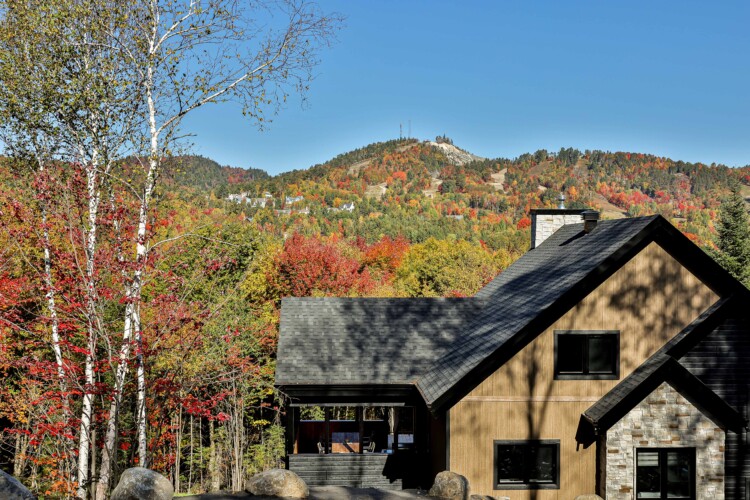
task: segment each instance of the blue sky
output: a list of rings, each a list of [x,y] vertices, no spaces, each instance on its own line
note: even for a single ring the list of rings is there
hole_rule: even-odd
[[[485,157],[513,157],[542,148],[552,150],[568,147],[651,153],[676,159],[741,166],[750,163],[750,1],[567,1],[319,0],[322,9],[342,13],[347,19],[335,45],[324,52],[304,108],[293,98],[266,131],[258,132],[231,103],[203,108],[185,122],[185,130],[194,133],[195,152],[232,166],[261,168],[273,173],[311,166],[368,143],[397,138],[401,123],[406,134],[410,120],[412,136],[426,140],[444,132],[460,147]]]

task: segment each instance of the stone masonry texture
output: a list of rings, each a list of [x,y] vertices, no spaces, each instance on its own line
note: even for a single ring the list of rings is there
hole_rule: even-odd
[[[537,214],[533,221],[532,234],[532,249],[538,246],[564,225],[569,224],[577,224],[582,222],[582,217],[578,214]]]
[[[606,437],[606,489],[606,500],[629,500],[635,498],[635,452],[637,448],[695,447],[696,451],[696,498],[724,500],[724,457],[725,433],[668,384],[663,383],[608,431]]]

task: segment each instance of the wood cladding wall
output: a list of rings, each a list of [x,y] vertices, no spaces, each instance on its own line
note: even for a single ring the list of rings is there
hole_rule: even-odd
[[[581,494],[595,493],[596,455],[594,448],[576,450],[575,436],[580,414],[617,384],[619,380],[554,380],[554,330],[620,330],[620,380],[626,376],[718,299],[717,295],[656,244],[653,242],[523,349],[516,356],[481,383],[450,410],[450,470],[466,475],[474,493],[518,499],[569,499]],[[561,487],[557,490],[493,490],[493,441],[498,439],[559,439],[561,444]]]

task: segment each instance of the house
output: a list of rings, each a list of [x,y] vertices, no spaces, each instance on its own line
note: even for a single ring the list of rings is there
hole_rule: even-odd
[[[750,494],[747,419],[750,388],[750,293],[661,216],[601,221],[593,210],[532,210],[532,249],[472,297],[447,299],[337,298],[285,298],[282,303],[276,385],[288,400],[287,439],[288,466],[311,484],[344,484],[398,488],[430,486],[437,472],[448,469],[468,477],[472,493],[515,499],[574,499],[578,495],[595,493],[609,500],[641,498],[674,499],[744,499]]]
[[[226,199],[229,201],[236,203],[241,203],[247,199],[248,194],[247,192],[243,192],[241,193],[229,194]]]
[[[256,208],[265,208],[268,206],[274,206],[274,201],[272,197],[265,197],[260,198],[247,198],[245,202],[251,206],[249,207]]]
[[[292,205],[299,202],[304,200],[304,196],[299,195],[301,196],[296,196],[292,197],[288,196],[285,197],[285,205]]]

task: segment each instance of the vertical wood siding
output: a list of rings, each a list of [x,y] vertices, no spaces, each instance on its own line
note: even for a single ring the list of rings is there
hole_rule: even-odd
[[[683,357],[680,362],[722,398],[748,418],[750,387],[750,318],[739,315],[727,319]],[[725,496],[727,500],[743,500],[748,498],[747,484],[750,479],[750,446],[746,432],[736,433],[729,431],[726,437],[726,448],[725,457],[726,471]],[[742,312],[747,315],[747,311]]]
[[[652,243],[493,374],[480,384],[450,410],[450,469],[466,476],[474,493],[518,499],[571,499],[578,495],[595,492],[596,456],[595,447],[576,449],[575,435],[581,413],[617,384],[620,380],[554,380],[554,330],[620,330],[620,379],[624,378],[666,342],[719,298],[713,292],[657,245]],[[493,490],[493,441],[497,439],[559,439],[561,443],[560,473],[561,485],[560,490]]]

